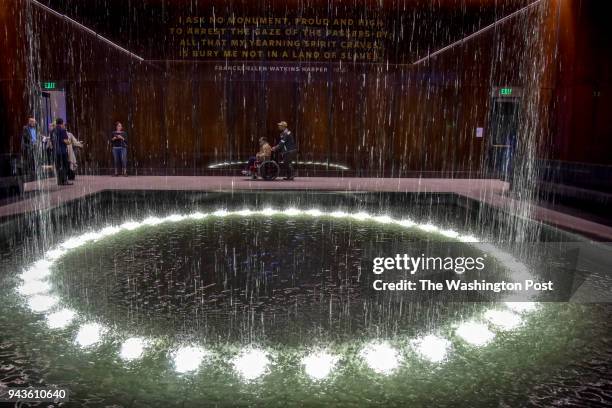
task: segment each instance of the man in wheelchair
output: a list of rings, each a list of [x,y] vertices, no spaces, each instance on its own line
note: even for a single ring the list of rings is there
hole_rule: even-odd
[[[258,153],[254,156],[250,157],[248,161],[247,168],[241,172],[245,175],[250,176],[254,179],[257,179],[258,175],[264,179],[268,179],[267,174],[262,174],[268,169],[261,169],[262,165],[265,167],[269,167],[271,165],[275,165],[278,167],[275,162],[271,161],[272,155],[272,149],[270,145],[265,137],[261,137],[259,140],[260,149]]]

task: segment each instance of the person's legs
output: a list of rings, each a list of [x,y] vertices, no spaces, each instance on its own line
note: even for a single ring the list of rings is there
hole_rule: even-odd
[[[40,156],[38,146],[36,146],[36,145],[32,147],[30,155],[31,155],[30,159],[31,163],[31,171],[34,179],[38,179],[39,159]]]
[[[283,159],[283,167],[285,167],[286,176],[284,177],[288,180],[292,180],[294,177],[293,161],[294,161],[296,156],[296,152],[288,152],[284,154]]]
[[[67,171],[69,164],[67,154],[55,154],[55,160],[56,174],[58,185],[62,185],[66,184],[67,180]]]
[[[114,175],[117,176],[121,165],[121,148],[117,147],[113,147],[112,150],[113,159]]]
[[[34,152],[33,148],[29,148],[25,150],[23,155],[22,166],[23,171],[27,176],[28,180],[32,180],[36,179],[35,167],[34,156]]]
[[[51,148],[45,148],[46,162],[47,165],[53,165],[53,152]]]
[[[67,183],[68,181],[68,175],[69,175],[71,171],[70,169],[70,165],[67,153],[62,155],[62,163],[64,175],[64,182]]]
[[[249,157],[246,167],[243,169],[242,174],[245,175],[254,175],[252,170],[257,160],[255,156],[250,156],[252,157]]]
[[[57,154],[56,153],[54,158],[55,160],[55,165],[57,184],[62,186],[63,182],[63,178],[62,180],[63,175],[62,170],[61,155]]]
[[[46,163],[46,150],[43,144],[38,144],[36,145],[35,156],[35,170],[37,178],[38,178],[42,177],[43,169],[43,167]]]
[[[126,176],[127,176],[127,148],[123,147],[122,149],[121,147],[121,160],[123,175]]]
[[[74,162],[70,162],[70,156],[69,159],[69,180],[75,180],[76,176],[76,171],[78,168],[78,164],[77,166],[78,160],[77,162],[78,157],[76,154],[76,152],[74,152]]]
[[[113,166],[114,176],[117,176],[118,174],[119,156],[119,152],[118,148],[114,147],[112,148]]]

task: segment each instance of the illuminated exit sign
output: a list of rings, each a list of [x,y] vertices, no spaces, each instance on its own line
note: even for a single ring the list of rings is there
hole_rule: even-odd
[[[57,86],[56,82],[43,82],[43,89],[48,90],[52,90],[56,89]]]
[[[491,97],[496,98],[505,98],[520,99],[523,94],[523,88],[518,86],[510,86],[505,85],[501,86],[496,86],[492,87],[491,92]]]

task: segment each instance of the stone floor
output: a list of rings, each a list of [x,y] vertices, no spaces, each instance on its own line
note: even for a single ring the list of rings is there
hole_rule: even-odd
[[[507,191],[508,184],[499,180],[485,179],[388,178],[347,178],[317,177],[299,178],[293,181],[254,181],[243,177],[221,176],[135,176],[128,177],[93,176],[79,176],[73,186],[57,186],[54,178],[27,183],[24,197],[17,201],[6,202],[0,205],[0,217],[13,215],[52,208],[68,201],[105,190],[184,190],[217,191],[246,190],[293,190],[395,192],[438,192],[453,193],[475,199],[502,209],[511,209],[523,204],[514,199]],[[537,205],[527,205],[534,219],[560,228],[577,232],[602,241],[612,241],[612,227],[607,226]]]

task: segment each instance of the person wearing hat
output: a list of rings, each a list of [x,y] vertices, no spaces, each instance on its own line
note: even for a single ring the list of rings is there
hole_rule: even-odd
[[[294,180],[294,175],[293,162],[297,155],[297,147],[294,139],[286,121],[282,121],[277,124],[280,132],[280,141],[276,146],[272,147],[272,151],[279,151],[281,154],[281,164],[286,173],[284,180]]]

